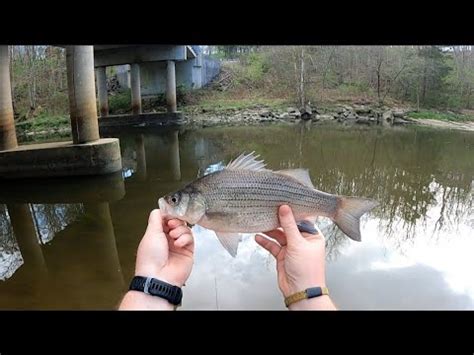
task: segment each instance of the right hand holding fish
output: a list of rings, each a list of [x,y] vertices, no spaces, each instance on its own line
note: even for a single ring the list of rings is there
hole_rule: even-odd
[[[155,209],[150,214],[146,231],[138,247],[135,272],[135,276],[152,277],[176,286],[182,287],[190,275],[193,266],[194,258],[194,241],[192,232],[185,222],[178,219],[168,219],[159,209]],[[147,295],[141,292],[129,291],[125,296],[120,306],[120,309],[174,309],[172,305],[163,299]]]
[[[140,243],[137,254],[136,273],[157,278],[177,286],[182,287],[192,271],[194,252],[194,242],[192,232],[185,222],[177,219],[173,219],[167,220],[159,209],[155,209],[150,214],[148,225],[146,232]]]
[[[289,206],[284,205],[279,208],[278,215],[281,227],[263,234],[257,234],[255,238],[257,243],[267,250],[275,257],[277,264],[278,281],[280,289],[284,297],[286,297],[311,287],[326,287],[325,272],[325,244],[324,237],[321,233],[315,234],[303,233],[299,231],[292,211]],[[302,300],[289,306],[289,310],[306,309],[336,309],[328,295]],[[273,239],[266,238],[267,236]]]

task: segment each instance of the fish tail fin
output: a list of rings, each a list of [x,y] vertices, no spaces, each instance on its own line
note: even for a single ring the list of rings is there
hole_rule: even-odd
[[[360,217],[367,212],[378,206],[379,202],[369,199],[353,197],[338,196],[338,207],[335,215],[333,219],[334,223],[350,238],[356,241],[361,241],[360,224]]]

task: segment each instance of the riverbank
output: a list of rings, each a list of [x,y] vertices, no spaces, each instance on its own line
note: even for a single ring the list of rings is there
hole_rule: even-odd
[[[379,106],[363,100],[341,103],[331,103],[318,107],[307,107],[304,111],[290,105],[283,99],[272,99],[256,98],[254,99],[205,101],[192,105],[183,105],[181,109],[186,117],[186,126],[195,127],[226,126],[244,126],[268,124],[296,124],[302,121],[310,122],[316,124],[330,124],[391,127],[396,126],[417,125],[428,126],[436,128],[474,131],[474,112],[459,114],[451,113],[443,113],[436,111],[418,111],[404,105],[391,105]],[[71,133],[69,118],[65,115],[59,116],[41,116],[25,121],[17,122],[16,126],[18,138],[24,142],[48,139],[54,137],[68,137]]]
[[[365,125],[370,126],[377,125],[386,127],[412,125],[420,125],[448,129],[474,131],[474,116],[466,115],[447,114],[425,111],[417,111],[405,106],[397,106],[393,107],[372,105],[362,101],[354,104],[341,104],[329,105],[319,108],[307,107],[303,112],[295,107],[285,105],[283,101],[276,101],[269,104],[261,103],[244,105],[226,105],[202,108],[196,107],[187,110],[185,114],[189,125],[196,127],[206,127],[224,125],[231,126],[279,123],[293,124],[303,121],[310,121],[317,124]],[[433,119],[423,117],[434,117]]]

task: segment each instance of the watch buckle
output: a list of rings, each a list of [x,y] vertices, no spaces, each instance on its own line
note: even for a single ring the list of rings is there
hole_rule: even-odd
[[[150,295],[149,290],[149,286],[152,278],[151,277],[147,277],[145,283],[143,292],[146,294]]]

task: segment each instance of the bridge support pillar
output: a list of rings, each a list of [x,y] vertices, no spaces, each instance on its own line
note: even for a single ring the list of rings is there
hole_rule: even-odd
[[[109,115],[108,94],[107,88],[106,67],[97,67],[96,70],[96,75],[97,87],[99,106],[100,117],[105,117]]]
[[[131,64],[130,74],[131,94],[132,114],[137,115],[142,114],[141,91],[141,86],[140,88],[141,83],[140,78],[140,67],[138,63]]]
[[[67,76],[72,142],[50,142],[17,147],[16,138],[14,127],[8,67],[8,47],[0,47],[0,141],[6,150],[0,151],[0,177],[12,179],[19,178],[82,175],[99,175],[113,173],[122,170],[119,140],[115,138],[100,139],[97,111],[94,70],[94,59],[93,46],[66,46],[66,54]]]
[[[93,46],[68,46],[66,50],[66,60],[71,126],[74,145],[98,140],[100,139],[99,132],[96,102],[94,71],[94,59]]]
[[[9,66],[9,47],[5,45],[1,45],[0,48],[0,151],[18,147],[14,120],[12,99]]]
[[[167,70],[166,91],[167,111],[173,113],[177,111],[176,90],[176,79],[175,62],[171,60],[167,60]]]

